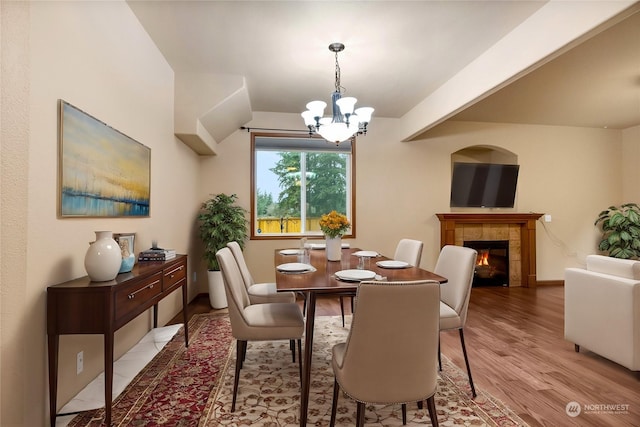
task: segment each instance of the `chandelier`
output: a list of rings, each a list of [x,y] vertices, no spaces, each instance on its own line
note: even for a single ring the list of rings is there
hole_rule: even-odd
[[[333,43],[328,46],[330,51],[335,53],[335,90],[332,94],[332,117],[323,117],[326,103],[318,100],[309,102],[306,106],[307,110],[301,114],[308,129],[310,136],[315,132],[321,135],[324,139],[337,145],[357,134],[366,134],[367,130],[367,126],[371,118],[374,108],[368,107],[362,107],[354,110],[357,99],[353,97],[342,97],[342,92],[343,88],[340,83],[340,68],[338,60],[338,53],[344,50],[345,46],[341,43]]]

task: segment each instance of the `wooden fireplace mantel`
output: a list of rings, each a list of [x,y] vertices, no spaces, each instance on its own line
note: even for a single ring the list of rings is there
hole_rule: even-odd
[[[536,287],[537,283],[536,274],[536,221],[544,214],[538,213],[438,213],[436,215],[440,221],[441,225],[441,247],[447,245],[455,245],[455,233],[456,225],[461,224],[520,224],[522,268],[522,285],[525,287]]]

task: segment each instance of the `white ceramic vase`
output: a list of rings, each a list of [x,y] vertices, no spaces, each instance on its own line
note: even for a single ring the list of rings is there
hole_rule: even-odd
[[[330,237],[326,237],[326,248],[325,246],[326,256],[328,261],[340,261],[342,256],[342,247],[341,236],[332,238]]]
[[[89,248],[86,253],[84,261],[84,265],[90,279],[95,282],[108,281],[115,279],[121,267],[122,261],[121,250],[117,242],[113,239],[113,235],[111,231],[95,231],[96,237],[95,242],[91,243]]]

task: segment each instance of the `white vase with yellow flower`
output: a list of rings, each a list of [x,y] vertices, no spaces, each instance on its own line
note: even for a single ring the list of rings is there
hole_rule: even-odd
[[[342,246],[341,237],[347,232],[350,227],[350,223],[345,215],[341,214],[334,210],[329,213],[322,216],[319,222],[320,227],[325,236],[326,242],[326,255],[328,261],[340,261],[342,256]]]

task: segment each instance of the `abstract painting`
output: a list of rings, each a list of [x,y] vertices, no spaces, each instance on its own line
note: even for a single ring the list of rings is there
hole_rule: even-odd
[[[61,217],[148,217],[150,210],[150,149],[63,100],[60,100],[59,143],[59,213]]]

